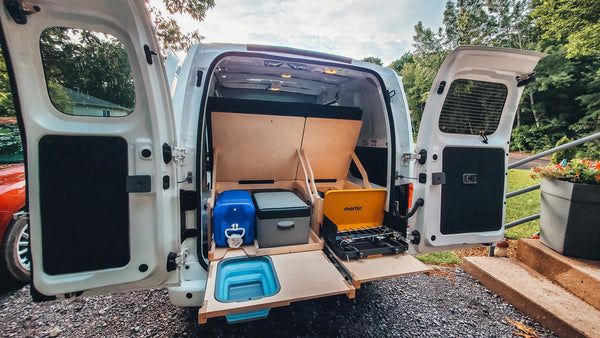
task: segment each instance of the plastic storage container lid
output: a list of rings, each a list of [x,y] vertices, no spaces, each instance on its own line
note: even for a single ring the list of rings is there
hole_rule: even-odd
[[[257,209],[257,219],[287,218],[292,217],[303,217],[310,216],[310,210],[309,206],[293,193],[288,191],[280,191],[276,192],[258,192],[253,194]]]

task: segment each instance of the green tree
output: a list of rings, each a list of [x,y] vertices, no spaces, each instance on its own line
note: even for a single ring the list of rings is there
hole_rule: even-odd
[[[406,64],[415,62],[414,61],[414,57],[412,53],[411,52],[407,52],[400,57],[400,58],[393,61],[391,63],[389,66],[391,68],[399,74],[401,74],[402,70]]]
[[[363,61],[378,65],[379,66],[383,66],[383,62],[382,61],[379,57],[369,56],[362,59],[362,61]]]
[[[193,44],[198,42],[204,39],[197,29],[187,33],[183,32],[175,15],[188,15],[197,22],[201,22],[205,18],[207,11],[215,6],[215,0],[163,0],[165,10],[152,6],[148,5],[149,9],[152,14],[157,36],[164,50],[169,48],[175,51],[186,50]]]

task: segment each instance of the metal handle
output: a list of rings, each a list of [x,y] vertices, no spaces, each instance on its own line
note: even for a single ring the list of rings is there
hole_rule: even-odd
[[[289,221],[289,220],[287,221],[279,221],[277,224],[277,228],[280,230],[290,230],[295,226],[294,221]]]

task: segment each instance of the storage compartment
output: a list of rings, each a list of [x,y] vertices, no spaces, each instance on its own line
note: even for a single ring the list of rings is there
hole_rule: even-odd
[[[257,243],[259,247],[271,247],[304,244],[309,243],[310,219],[310,210],[309,206],[293,193],[288,191],[278,191],[274,192],[255,192],[253,196],[256,206]]]
[[[228,238],[237,235],[242,237],[243,243],[247,245],[253,243],[255,236],[255,207],[249,192],[242,190],[231,190],[220,193],[217,198],[213,213],[214,225],[214,240],[217,246],[228,247]]]
[[[215,299],[221,302],[241,302],[258,299],[275,295],[280,291],[280,287],[276,272],[270,258],[266,257],[244,257],[232,258],[221,261],[218,265],[215,288]],[[270,309],[266,308],[226,316],[228,323],[237,323],[250,320],[259,319],[267,317]]]

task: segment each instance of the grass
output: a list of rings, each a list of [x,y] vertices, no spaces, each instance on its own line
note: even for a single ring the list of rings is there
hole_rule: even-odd
[[[513,197],[507,200],[507,205],[505,217],[505,224],[516,220],[539,212],[540,204],[540,191],[536,190],[517,196]],[[531,170],[511,169],[508,176],[508,192],[514,191],[523,188],[539,183],[539,179],[530,178]],[[461,259],[452,251],[423,254],[416,256],[421,261],[428,264],[461,264]],[[506,231],[506,238],[511,239],[517,239],[530,237],[539,231],[539,220],[535,220],[512,228]]]

